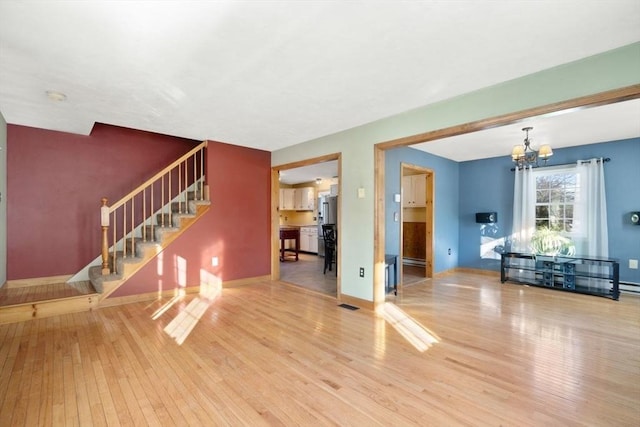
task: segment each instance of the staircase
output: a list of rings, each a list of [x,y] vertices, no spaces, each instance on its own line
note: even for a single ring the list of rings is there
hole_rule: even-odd
[[[178,159],[110,207],[106,206],[106,199],[103,199],[102,213],[102,264],[88,266],[88,280],[82,280],[44,284],[37,284],[0,290],[0,324],[17,322],[62,314],[92,310],[97,307],[132,276],[183,233],[209,210],[210,202],[205,177],[206,141]],[[72,277],[82,276],[82,272]],[[111,224],[112,233],[108,232]]]
[[[124,250],[117,251],[114,257],[109,257],[109,269],[112,273],[103,276],[101,266],[92,266],[89,270],[89,280],[99,295],[98,300],[103,301],[117,289],[130,277],[139,270],[172,242],[209,210],[210,202],[206,200],[194,200],[194,190],[187,193],[188,200],[186,213],[180,213],[179,202],[171,203],[172,215],[164,214],[156,214],[156,226],[146,225],[147,241],[139,236],[132,239],[126,239],[127,257]],[[115,258],[116,262],[114,269],[113,259]],[[172,219],[169,224],[169,215]]]

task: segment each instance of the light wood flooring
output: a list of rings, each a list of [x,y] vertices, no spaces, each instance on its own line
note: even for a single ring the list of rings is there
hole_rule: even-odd
[[[0,307],[5,306],[42,301],[60,298],[65,298],[93,294],[97,294],[89,280],[70,283],[58,283],[16,287],[11,287],[5,286],[0,289]]]
[[[421,267],[412,265],[404,265],[402,269],[402,285],[406,287],[419,283],[427,279],[425,277],[425,267]]]
[[[169,300],[132,304],[0,326],[0,426],[80,426],[103,425],[204,426],[323,425],[382,426],[640,426],[640,298],[623,295],[619,301],[500,282],[496,278],[460,273],[408,286],[378,314],[362,309],[353,311],[338,307],[335,299],[277,282],[263,282],[201,295],[189,295],[169,307]]]

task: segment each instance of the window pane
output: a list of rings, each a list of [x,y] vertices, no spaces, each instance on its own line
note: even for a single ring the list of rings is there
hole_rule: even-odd
[[[564,231],[564,221],[560,219],[561,220],[551,218],[549,221],[549,229],[553,231]]]
[[[563,218],[565,209],[564,210],[564,205],[552,205],[550,208],[550,217],[555,218]]]
[[[573,230],[573,221],[571,220],[566,220],[565,223],[565,230],[568,232],[572,232]]]
[[[576,189],[572,187],[570,188],[566,188],[564,192],[565,198],[565,202],[570,203],[574,203],[575,201],[575,197]]]
[[[552,203],[557,203],[564,202],[564,190],[562,189],[553,189],[551,190],[550,201]]]
[[[545,228],[549,228],[549,224],[548,220],[536,220],[536,229]]]
[[[548,203],[549,201],[549,191],[547,190],[537,190],[536,193],[536,202],[539,203]]]
[[[573,205],[566,205],[565,208],[565,217],[568,219],[572,219],[573,217],[573,209],[574,209]]]
[[[550,177],[550,188],[554,189],[563,188],[564,188],[566,179],[564,174],[555,174]]]
[[[536,179],[536,188],[541,189],[545,189],[549,188],[549,181],[548,176],[538,176]]]
[[[549,209],[547,205],[539,205],[541,206],[536,206],[536,218],[548,218],[549,216]]]

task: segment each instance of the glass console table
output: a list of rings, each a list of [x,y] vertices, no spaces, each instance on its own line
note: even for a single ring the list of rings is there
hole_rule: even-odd
[[[619,264],[617,259],[606,258],[556,255],[558,256],[537,255],[528,253],[507,252],[501,255],[501,283],[508,281],[530,285],[611,298],[615,300],[619,300]]]

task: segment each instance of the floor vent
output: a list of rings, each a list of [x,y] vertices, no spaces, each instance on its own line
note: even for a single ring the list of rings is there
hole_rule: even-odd
[[[356,310],[360,308],[358,307],[343,303],[338,305],[340,306],[338,307],[342,307],[351,310]]]

